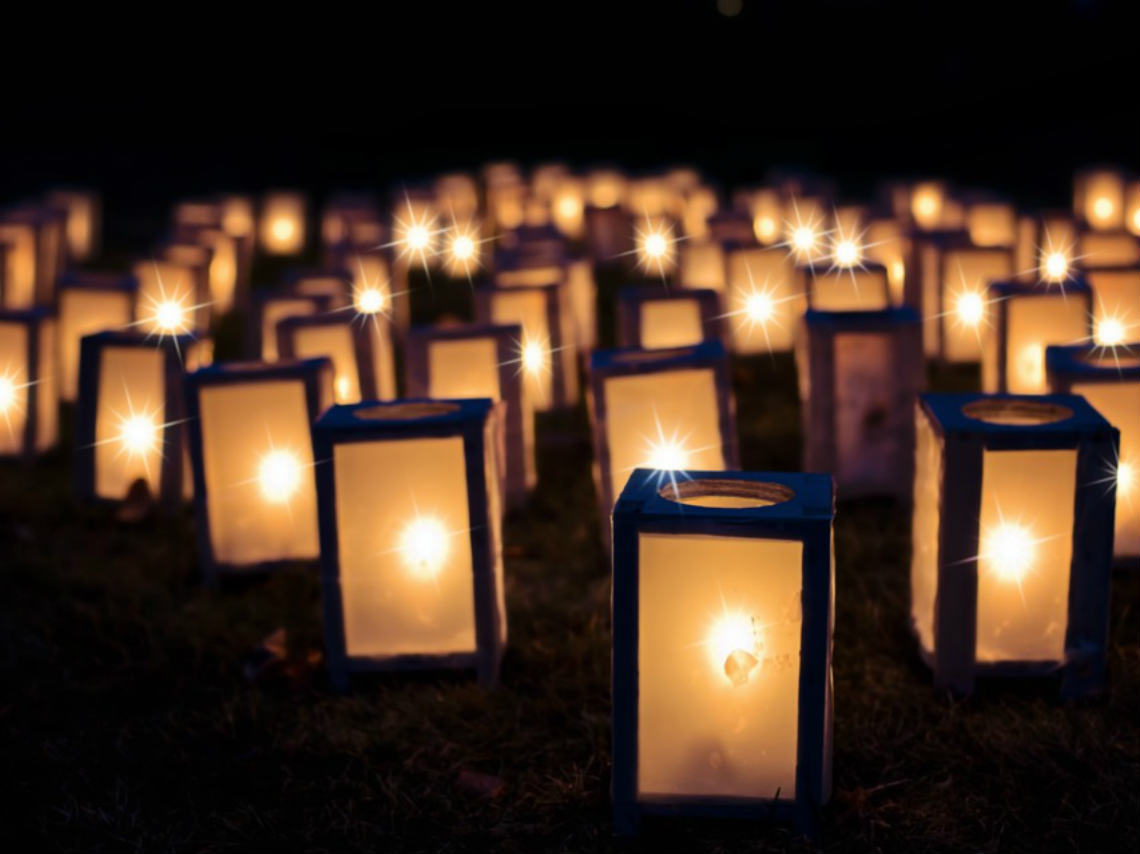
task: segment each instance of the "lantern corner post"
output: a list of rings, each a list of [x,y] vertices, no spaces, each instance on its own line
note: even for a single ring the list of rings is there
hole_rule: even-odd
[[[637,783],[638,701],[638,536],[639,502],[622,497],[612,511],[611,592],[612,659],[611,666],[612,716],[612,776],[611,785],[614,831],[617,836],[635,836],[640,832],[641,813],[636,800]],[[639,479],[636,470],[625,490],[630,493]]]

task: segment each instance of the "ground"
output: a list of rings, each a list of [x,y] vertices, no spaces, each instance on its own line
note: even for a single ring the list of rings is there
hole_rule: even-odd
[[[301,566],[257,582],[208,591],[198,577],[191,513],[128,525],[111,510],[78,507],[70,486],[70,444],[31,466],[4,462],[0,469],[0,751],[3,758],[0,835],[42,848],[75,851],[381,850],[395,852],[667,850],[718,851],[1133,851],[1140,828],[1140,573],[1119,572],[1114,579],[1107,696],[1095,701],[1067,705],[1055,701],[1056,684],[987,685],[963,703],[935,695],[908,630],[908,518],[890,502],[840,503],[836,519],[837,611],[835,630],[835,791],[813,843],[777,827],[701,822],[649,823],[637,844],[613,839],[610,820],[609,573],[597,527],[585,414],[580,410],[540,420],[540,487],[529,506],[506,522],[506,575],[510,638],[499,688],[487,692],[465,677],[405,676],[369,680],[347,696],[333,695],[318,657],[322,646],[319,587],[313,569]],[[796,469],[799,463],[798,411],[791,359],[758,357],[735,366],[742,458],[746,469]],[[280,627],[287,632],[288,661],[254,675],[257,645]],[[932,377],[938,388],[968,386],[968,378],[953,372]]]

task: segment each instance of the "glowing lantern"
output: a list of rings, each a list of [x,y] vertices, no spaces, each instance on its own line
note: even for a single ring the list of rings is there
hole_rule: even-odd
[[[1018,241],[1018,217],[1016,207],[1007,201],[981,196],[970,200],[965,206],[965,223],[971,243],[979,247],[991,247],[1012,248]]]
[[[3,284],[3,308],[15,310],[30,308],[35,305],[49,305],[53,303],[55,282],[63,267],[65,248],[65,214],[62,210],[45,206],[20,208],[0,213],[0,245],[7,245],[7,251],[3,253],[6,267],[0,280]]]
[[[249,356],[268,363],[278,361],[277,324],[289,317],[312,315],[328,311],[331,307],[329,298],[325,296],[306,296],[285,292],[265,292],[255,295],[247,337]]]
[[[580,239],[585,233],[585,183],[580,179],[566,176],[558,181],[550,200],[551,212],[551,220],[561,233],[572,239]]]
[[[74,401],[77,395],[80,358],[80,340],[87,335],[107,330],[121,329],[130,325],[134,317],[137,282],[133,276],[116,274],[83,272],[66,274],[60,281],[58,290],[57,325],[59,365],[60,399],[66,402]]]
[[[1061,286],[1045,284],[1028,284],[1010,281],[990,283],[988,303],[992,321],[985,329],[982,352],[982,389],[987,392],[1009,392],[1019,394],[1038,394],[1046,391],[1045,348],[1052,344],[1070,344],[1091,340],[1092,301],[1090,288],[1083,278],[1075,278]]]
[[[1090,268],[1131,265],[1140,263],[1140,238],[1127,231],[1084,231],[1077,238],[1076,259],[1083,267]]]
[[[320,514],[322,590],[330,676],[337,689],[345,690],[353,672],[388,670],[473,669],[483,685],[495,683],[507,634],[502,560],[501,525],[491,400],[482,400],[414,401],[334,407],[318,420],[314,433],[318,456],[327,462],[317,468]]]
[[[780,239],[784,219],[780,194],[777,190],[761,188],[744,194],[740,197],[742,205],[747,209],[752,219],[753,236],[761,245],[768,246],[777,243]]]
[[[291,271],[287,277],[287,285],[290,292],[300,296],[324,298],[331,308],[344,308],[352,303],[352,279],[348,271],[303,270]]]
[[[538,412],[576,405],[578,398],[578,364],[574,345],[575,331],[568,312],[569,300],[562,282],[538,285],[497,287],[475,287],[475,316],[477,322],[485,324],[519,324],[523,330],[519,359],[527,393]]]
[[[733,351],[742,354],[762,352],[786,352],[792,349],[795,330],[806,305],[806,299],[802,291],[798,290],[793,258],[783,247],[731,246],[726,247],[727,288],[724,296],[725,322],[730,330]]]
[[[182,227],[199,228],[209,228],[221,226],[222,208],[218,202],[211,200],[192,200],[181,202],[175,205],[172,215],[172,220],[176,228]]]
[[[643,215],[631,217],[636,268],[647,277],[665,278],[673,274],[678,266],[678,236],[676,226],[669,217]]]
[[[101,200],[98,193],[90,190],[74,189],[60,189],[47,193],[46,200],[49,205],[63,209],[66,213],[65,226],[65,237],[68,257],[75,261],[86,261],[98,253],[101,239]]]
[[[1093,269],[1086,270],[1085,277],[1092,289],[1093,299],[1093,339],[1096,344],[1108,346],[1118,345],[1140,337],[1140,266],[1128,266]]]
[[[346,255],[345,268],[351,277],[353,302],[358,313],[383,313],[388,317],[391,325],[397,331],[406,330],[410,322],[410,305],[408,291],[393,292],[388,260],[382,253],[370,251],[356,251]]]
[[[590,363],[590,408],[595,453],[594,474],[604,532],[608,536],[608,521],[613,505],[635,468],[654,468],[666,481],[684,469],[721,470],[738,468],[735,410],[727,356],[721,343],[712,341],[690,347],[670,350],[619,349],[593,352]]]
[[[209,359],[210,344],[187,336],[165,336],[159,340],[140,332],[106,331],[82,338],[76,434],[75,484],[81,501],[123,502],[137,482],[143,482],[150,497],[168,509],[178,506],[190,490],[182,478],[190,476],[186,469],[184,364],[198,364]]]
[[[884,265],[887,273],[892,305],[904,304],[909,259],[912,251],[910,239],[905,235],[899,222],[892,218],[876,217],[868,221],[864,238],[864,252],[868,260]]]
[[[483,170],[487,211],[493,231],[497,232],[515,229],[524,224],[528,193],[528,188],[516,164],[506,162],[487,164]]]
[[[332,362],[334,373],[334,400],[340,404],[358,403],[362,400],[389,400],[396,397],[396,386],[393,348],[387,323],[384,317],[377,313],[358,316],[350,312],[335,311],[327,313],[286,317],[276,325],[278,359],[306,359],[325,356]]]
[[[622,174],[609,170],[600,170],[589,173],[586,177],[586,206],[584,214],[587,247],[591,256],[595,261],[613,263],[624,253],[631,248],[631,233],[626,213],[622,207],[627,191],[627,181]]]
[[[138,287],[135,303],[135,320],[141,330],[157,334],[184,334],[209,329],[209,302],[204,263],[184,262],[165,257],[137,261],[132,268]]]
[[[257,363],[221,363],[190,373],[186,380],[187,411],[200,562],[207,582],[216,583],[222,574],[267,570],[288,562],[316,560],[319,553],[316,492],[313,470],[315,463],[310,435],[311,426],[318,414],[332,404],[333,380],[332,365],[326,358],[269,365]]]
[[[278,191],[267,194],[262,200],[259,223],[260,244],[263,251],[270,255],[297,255],[303,251],[306,243],[306,200],[300,193]]]
[[[45,310],[33,309],[25,311],[0,311],[0,457],[23,457],[29,459],[52,448],[58,440],[58,400],[55,359],[55,320]]]
[[[719,242],[709,241],[686,241],[679,247],[679,261],[678,280],[681,287],[697,289],[707,288],[719,291],[725,290],[726,270],[724,248]]]
[[[1132,181],[1127,186],[1125,200],[1125,226],[1132,234],[1140,236],[1140,181]]]
[[[1120,171],[1112,169],[1091,169],[1077,173],[1074,180],[1073,211],[1077,219],[1096,231],[1116,231],[1125,227],[1125,206],[1126,178]]]
[[[627,484],[613,513],[613,793],[615,826],[620,834],[636,833],[642,816],[692,814],[791,821],[804,830],[812,824],[813,812],[830,797],[833,706],[831,682],[834,559],[831,546],[835,496],[830,476],[817,474],[690,472],[682,480],[662,482],[656,471],[638,469]]]
[[[243,269],[239,239],[227,234],[220,226],[184,225],[175,230],[175,237],[181,241],[198,245],[208,251],[206,275],[208,297],[210,312],[215,316],[221,316],[230,311],[238,300],[239,285],[244,286],[245,279],[240,279]],[[187,257],[192,259],[192,253],[187,253]]]
[[[467,219],[475,217],[479,211],[479,193],[477,184],[472,176],[461,173],[454,173],[439,177],[434,184],[434,189],[437,207],[449,217],[454,216],[459,219]]]
[[[914,185],[911,191],[909,207],[910,219],[918,229],[927,231],[939,229],[952,228],[960,224],[954,221],[954,207],[948,196],[948,192],[944,183],[937,181],[925,181]]]
[[[833,471],[841,498],[869,495],[891,495],[905,498],[910,490],[914,442],[912,406],[924,382],[920,321],[916,312],[907,306],[876,311],[828,312],[808,311],[805,316],[805,331],[796,350],[804,441],[804,471]]]
[[[495,411],[499,428],[498,455],[504,483],[503,493],[507,502],[513,506],[521,505],[536,484],[534,410],[522,375],[519,349],[524,330],[518,325],[460,325],[445,327],[413,327],[407,336],[405,365],[408,398],[425,397],[436,399],[485,398],[506,404]]]
[[[846,255],[849,260],[845,264],[837,261],[830,266],[809,267],[801,266],[796,269],[801,292],[806,293],[808,305],[817,311],[836,311],[877,310],[887,308],[890,304],[889,286],[886,268],[878,264],[861,262],[858,255]]]
[[[717,211],[719,203],[716,192],[710,187],[699,185],[683,192],[681,196],[681,205],[679,210],[680,222],[686,238],[698,240],[715,238],[713,222],[719,218]],[[751,238],[751,222],[748,216],[729,210],[726,214],[743,223],[743,227],[748,238]]]
[[[646,350],[678,348],[698,344],[706,340],[721,340],[721,326],[719,294],[715,291],[706,289],[667,290],[657,286],[623,288],[618,294],[618,341],[620,347],[639,347]]]
[[[565,275],[567,294],[570,307],[571,323],[574,329],[574,339],[580,352],[588,352],[595,348],[597,340],[597,289],[593,262],[587,257],[572,258],[567,262]]]
[[[1036,216],[1025,216],[1019,219],[1017,243],[1015,249],[1015,267],[1020,277],[1030,281],[1054,281],[1067,275],[1076,252],[1077,238],[1077,228],[1070,215],[1063,211],[1049,211]]]
[[[385,231],[378,203],[371,194],[340,194],[330,199],[321,212],[321,237],[326,265],[335,266],[339,264],[345,250],[356,248],[374,248],[383,243]]]
[[[1136,567],[1140,558],[1140,355],[1140,342],[1134,340],[1115,347],[1090,345],[1050,346],[1045,353],[1050,393],[1080,395],[1120,432],[1119,452],[1116,458],[1108,463],[1096,480],[1103,488],[1115,484],[1116,493],[1114,555],[1120,561]]]
[[[1070,697],[1098,692],[1104,682],[1115,483],[1104,483],[1104,470],[1116,461],[1118,434],[1082,397],[1067,395],[1037,397],[967,394],[923,394],[918,409],[911,568],[911,620],[923,656],[932,668],[937,689],[960,695],[971,692],[976,676],[1063,674],[1062,693]]]

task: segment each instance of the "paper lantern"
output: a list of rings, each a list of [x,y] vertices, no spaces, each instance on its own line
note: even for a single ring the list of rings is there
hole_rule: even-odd
[[[13,310],[28,309],[35,305],[51,305],[54,300],[54,285],[64,263],[64,214],[60,210],[44,206],[30,206],[6,211],[0,214],[0,244],[7,244],[3,282],[3,308]]]
[[[597,343],[597,287],[593,262],[589,257],[577,257],[569,260],[566,265],[565,279],[568,298],[571,309],[571,323],[574,329],[574,338],[579,352],[586,353],[595,348]]]
[[[682,481],[662,483],[656,472],[638,469],[629,480],[613,513],[613,798],[615,827],[620,834],[636,833],[643,816],[684,815],[791,821],[804,831],[830,795],[833,708],[831,670],[832,628],[834,617],[833,486],[829,475],[690,471]]]
[[[338,690],[347,688],[350,673],[364,671],[474,668],[482,684],[494,684],[507,635],[498,490],[491,400],[481,400],[413,401],[333,407],[318,420],[314,433],[318,456],[328,462],[318,468],[322,590],[330,677]]]
[[[277,323],[287,318],[297,316],[308,316],[328,311],[331,306],[328,296],[305,296],[287,292],[264,292],[255,294],[247,332],[248,350],[250,357],[269,363],[278,361]]]
[[[704,340],[721,340],[721,317],[719,296],[716,291],[708,289],[666,289],[659,286],[625,287],[618,294],[618,342],[620,347],[637,347],[648,350],[677,348],[698,344]]]
[[[623,256],[632,249],[632,232],[627,214],[618,204],[621,196],[615,195],[615,200],[609,204],[600,205],[592,201],[585,207],[584,216],[587,248],[591,257],[598,263],[615,264],[625,260]],[[605,193],[600,189],[588,192],[588,198],[611,199],[607,189]],[[619,192],[615,187],[614,194]]]
[[[720,342],[708,341],[694,346],[669,350],[624,349],[596,351],[591,355],[589,401],[594,448],[593,472],[604,533],[609,534],[609,514],[635,467],[654,468],[667,480],[672,472],[691,469],[718,470],[739,468],[734,402],[727,355]]]
[[[833,472],[840,496],[889,495],[907,499],[910,490],[914,443],[913,403],[924,382],[920,319],[910,306],[873,311],[831,312],[808,311],[796,355],[804,441],[803,470]]]
[[[987,300],[992,320],[984,329],[982,356],[982,389],[987,392],[1007,392],[1019,394],[1038,394],[1046,391],[1045,348],[1052,344],[1070,344],[1091,340],[1092,301],[1090,288],[1084,278],[1074,278],[1062,286],[1047,284],[1030,284],[1012,281],[991,283]]]
[[[1137,354],[1140,343],[1135,341],[1115,347],[1091,345],[1051,346],[1046,349],[1046,362],[1050,393],[1080,395],[1120,432],[1119,453],[1100,474],[1098,480],[1102,486],[1116,485],[1114,554],[1117,559],[1134,567],[1140,565],[1140,456],[1140,358]]]
[[[269,255],[297,255],[303,251],[306,243],[306,200],[300,193],[278,191],[269,193],[263,197],[259,221],[260,248]]]
[[[1140,181],[1132,181],[1127,185],[1125,199],[1125,226],[1132,234],[1140,236]]]
[[[972,197],[965,205],[965,224],[971,243],[979,247],[992,247],[1011,248],[1016,244],[1018,236],[1018,215],[1015,206],[1007,201],[984,195]]]
[[[1030,281],[1063,281],[1068,275],[1077,251],[1077,228],[1071,216],[1065,211],[1047,211],[1035,216],[1026,216],[1019,219],[1018,239],[1015,251],[1015,266],[1020,278]]]
[[[574,329],[567,310],[568,298],[561,282],[542,285],[499,287],[476,286],[475,291],[475,317],[479,324],[516,324],[522,326],[523,334],[518,357],[528,394],[538,412],[574,406],[578,399],[578,367],[574,344]]]
[[[385,314],[394,331],[399,333],[407,329],[410,322],[410,306],[409,291],[393,291],[388,258],[380,251],[353,251],[346,256],[345,269],[351,277],[353,306],[359,314]]]
[[[384,242],[384,228],[379,206],[374,196],[367,193],[349,193],[335,195],[324,206],[321,216],[321,238],[327,264],[334,266],[340,263],[340,256],[345,250],[355,248],[375,248]]]
[[[1076,259],[1085,268],[1131,265],[1140,263],[1140,239],[1128,231],[1083,231],[1077,238]]]
[[[520,325],[461,325],[441,327],[413,327],[407,336],[405,365],[407,380],[407,396],[440,399],[460,399],[485,398],[505,404],[495,410],[499,436],[497,446],[505,499],[512,507],[522,504],[536,484],[534,407],[519,368],[519,349],[523,333]]]
[[[209,360],[211,345],[187,335],[156,338],[137,331],[103,331],[82,338],[74,473],[77,496],[83,501],[121,503],[140,480],[153,500],[168,509],[181,505],[182,498],[190,494],[186,464],[184,365],[194,369]]]
[[[798,266],[796,272],[800,292],[805,293],[809,307],[819,311],[848,311],[885,309],[891,305],[886,267],[878,264],[863,262],[856,255],[856,260],[846,264],[825,266]]]
[[[207,294],[210,314],[216,317],[229,313],[239,300],[239,289],[247,280],[241,278],[244,270],[239,240],[225,232],[219,225],[180,225],[174,232],[176,242],[183,244],[194,244],[208,251],[208,256],[195,258],[194,253],[188,252],[180,258],[166,254],[172,260],[206,261]],[[221,212],[215,204],[215,211]]]
[[[279,321],[276,326],[278,358],[289,360],[327,356],[332,363],[334,374],[334,401],[343,404],[357,403],[363,400],[389,400],[396,397],[396,386],[393,348],[386,320],[380,314],[360,317],[350,312],[334,311],[326,313],[287,317]]]
[[[1140,337],[1140,266],[1121,266],[1086,270],[1085,277],[1092,290],[1093,304],[1093,340],[1096,344],[1108,346],[1118,345]]]
[[[910,191],[909,215],[914,226],[923,231],[958,228],[962,226],[963,213],[960,206],[950,197],[946,183],[939,181],[924,181],[915,184]]]
[[[101,240],[102,210],[100,195],[92,190],[74,189],[58,189],[47,193],[46,200],[49,205],[63,209],[66,213],[64,230],[68,257],[75,261],[86,261],[98,254]]]
[[[352,302],[352,278],[348,270],[293,270],[286,275],[286,282],[289,291],[300,296],[324,298],[332,309],[347,307]]]
[[[1116,231],[1125,227],[1125,203],[1126,179],[1123,173],[1114,169],[1099,168],[1077,172],[1074,181],[1073,210],[1076,218],[1095,231]]]
[[[1104,682],[1115,485],[1104,483],[1104,469],[1116,460],[1118,432],[1082,398],[1071,394],[1030,397],[970,394],[924,394],[918,407],[911,579],[911,621],[924,659],[932,667],[936,689],[959,695],[971,693],[977,676],[1033,676],[1063,672],[1062,694],[1069,697],[1099,692]]]
[[[472,176],[461,173],[455,173],[440,176],[433,185],[438,209],[462,219],[472,218],[479,213],[479,191],[477,183]]]
[[[199,559],[206,581],[215,584],[223,574],[266,571],[291,562],[316,560],[319,553],[314,458],[310,433],[313,420],[333,402],[333,375],[331,362],[323,358],[294,362],[262,363],[221,363],[195,371],[186,378],[187,411],[193,477]]]
[[[0,310],[0,457],[21,457],[30,459],[52,448],[58,440],[58,399],[55,358],[55,322],[50,313],[40,308],[21,311]]]
[[[709,288],[718,291],[724,291],[726,280],[726,266],[724,249],[720,243],[710,240],[686,241],[679,246],[679,256],[678,281],[681,287],[697,289]]]
[[[985,327],[989,323],[992,306],[988,303],[987,289],[990,282],[1009,279],[1014,273],[1012,252],[1008,248],[975,246],[964,232],[950,231],[918,236],[914,242],[915,255],[907,302],[922,311],[924,350],[927,356],[950,362],[980,362]]]
[[[806,306],[806,298],[797,281],[793,256],[783,248],[747,244],[726,246],[727,289],[724,296],[725,322],[730,331],[733,352],[744,354],[763,352],[786,352],[792,349],[795,329]]]
[[[138,285],[135,303],[135,323],[144,331],[159,335],[203,332],[209,328],[208,255],[194,255],[181,245],[171,257],[164,255],[136,262],[131,268]]]
[[[133,276],[108,273],[72,272],[61,278],[58,289],[57,325],[59,365],[60,399],[70,403],[77,398],[81,339],[89,334],[128,327],[134,318],[137,282]]]
[[[551,220],[561,233],[574,240],[582,238],[585,232],[585,185],[582,179],[563,175],[557,182],[550,199]]]
[[[743,194],[740,198],[743,207],[747,209],[752,219],[753,237],[762,245],[767,246],[775,244],[780,240],[784,218],[780,194],[776,189],[760,188]]]
[[[900,305],[904,303],[909,259],[912,251],[911,241],[898,221],[892,218],[874,217],[868,220],[864,237],[864,252],[868,260],[880,264],[886,268],[892,305]]]

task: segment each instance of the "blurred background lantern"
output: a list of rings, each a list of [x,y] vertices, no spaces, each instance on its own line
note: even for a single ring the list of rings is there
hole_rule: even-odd
[[[796,355],[804,444],[803,470],[833,472],[839,496],[892,495],[905,501],[909,497],[914,448],[913,404],[925,381],[919,315],[906,306],[875,311],[829,312],[808,311]]]
[[[1097,231],[1089,230],[1081,232],[1078,236],[1076,246],[1076,256],[1072,259],[1082,267],[1089,268],[1140,264],[1140,238],[1125,230],[1109,231]]]
[[[285,277],[288,291],[299,296],[325,298],[332,309],[344,308],[352,303],[352,278],[347,270],[315,270],[290,270]]]
[[[176,228],[175,237],[179,243],[196,244],[209,252],[206,271],[208,301],[210,314],[217,317],[227,314],[237,304],[244,304],[244,295],[238,293],[248,285],[248,278],[240,279],[243,269],[238,239],[226,233],[220,226],[186,225]]]
[[[613,170],[597,170],[586,174],[586,204],[584,215],[587,248],[591,256],[599,263],[614,264],[625,252],[630,251],[632,235],[626,214],[622,206],[626,196],[627,182],[622,174]]]
[[[275,191],[265,195],[262,200],[258,225],[261,250],[269,255],[298,255],[304,250],[306,243],[306,200],[301,193],[286,191]]]
[[[42,309],[30,309],[23,311],[0,310],[0,457],[20,457],[31,459],[55,446],[59,434],[58,411],[59,406],[56,363],[55,322],[50,313]]]
[[[667,350],[624,349],[595,351],[591,356],[589,401],[594,447],[593,475],[598,494],[603,532],[608,541],[610,512],[635,467],[655,469],[665,481],[688,469],[722,470],[739,468],[735,410],[727,353],[719,342],[709,341],[690,347]]]
[[[209,300],[206,281],[206,257],[197,255],[197,261],[181,261],[162,256],[137,262],[131,267],[138,286],[134,303],[136,324],[144,331],[161,335],[178,335],[204,331],[209,328]]]
[[[395,369],[393,348],[386,321],[382,315],[373,314],[360,317],[352,312],[335,311],[326,313],[286,317],[276,325],[278,358],[285,360],[328,357],[332,363],[334,374],[334,401],[340,404],[351,404],[366,400],[389,400],[396,397]]]
[[[908,269],[907,262],[912,252],[912,242],[906,235],[899,221],[890,217],[875,216],[868,219],[863,239],[864,251],[867,259],[886,267],[892,305],[900,305],[904,303]]]
[[[991,194],[971,194],[965,202],[965,225],[970,241],[974,246],[987,248],[996,247],[1011,249],[1017,243],[1018,215],[1015,206],[1007,200],[989,195]]]
[[[450,401],[413,401],[333,407],[318,420],[314,434],[322,464],[317,473],[320,497],[322,586],[330,676],[337,688],[346,689],[351,671],[474,668],[482,684],[495,683],[507,634],[502,558],[501,525],[491,400]]]
[[[698,289],[707,288],[719,291],[724,291],[726,276],[724,248],[720,243],[713,240],[687,240],[680,245],[679,250],[677,279],[681,287]]]
[[[1125,195],[1125,226],[1132,234],[1140,236],[1140,180],[1133,180],[1128,183]]]
[[[1063,284],[1030,284],[1013,281],[995,282],[989,286],[987,302],[992,321],[985,327],[982,352],[982,389],[987,392],[1009,392],[1017,394],[1040,394],[1046,390],[1045,349],[1050,344],[1070,344],[1092,341],[1092,307],[1091,290],[1083,278],[1072,278]]]
[[[344,267],[351,277],[352,297],[354,307],[359,314],[383,314],[397,333],[407,329],[410,322],[410,301],[408,291],[393,292],[389,261],[382,252],[359,250],[347,254]]]
[[[131,325],[134,317],[138,281],[133,276],[114,273],[90,272],[71,272],[62,277],[58,285],[57,324],[59,383],[60,399],[65,402],[75,401],[77,396],[80,359],[80,340],[87,335],[107,330],[124,329]]]
[[[749,244],[726,245],[727,288],[724,295],[725,321],[731,331],[732,348],[736,353],[783,352],[792,350],[795,329],[806,306],[806,296],[798,287],[793,256],[782,247],[761,247]]]
[[[137,483],[142,483],[149,498],[169,510],[178,506],[191,491],[183,479],[190,476],[186,463],[184,367],[192,370],[210,361],[212,345],[188,335],[163,336],[157,340],[145,333],[133,331],[103,331],[82,338],[76,429],[74,476],[77,496],[84,501],[122,502],[132,497]]]
[[[298,316],[307,316],[329,311],[331,300],[326,296],[305,296],[284,291],[280,292],[264,292],[255,294],[247,332],[248,352],[251,358],[258,358],[262,361],[271,363],[278,360],[277,324],[286,318]]]
[[[810,307],[818,311],[873,311],[887,308],[891,305],[886,267],[878,264],[862,262],[857,255],[848,263],[835,263],[823,266],[798,266],[796,272],[800,292],[805,293]]]
[[[830,797],[833,705],[831,683],[834,557],[831,552],[834,488],[828,475],[690,472],[684,480],[662,482],[657,471],[638,469],[630,478],[613,513],[613,816],[618,833],[636,833],[642,817],[662,814],[715,816],[792,821],[803,831],[812,825],[813,812]]]
[[[923,181],[914,184],[910,191],[908,212],[911,221],[916,228],[923,231],[960,228],[963,224],[963,212],[961,206],[952,199],[945,183],[938,181]]]
[[[719,294],[713,289],[665,289],[660,286],[625,287],[618,293],[618,343],[620,347],[632,347],[646,349],[667,349],[694,345],[706,340],[721,341],[721,323]]]
[[[13,310],[27,309],[37,305],[49,306],[54,303],[54,285],[64,263],[64,213],[57,209],[41,206],[23,206],[0,212],[0,243],[6,246],[4,257],[6,267],[3,279],[3,308]]]
[[[323,358],[266,365],[257,363],[220,363],[191,372],[185,381],[199,558],[206,581],[214,585],[223,574],[268,570],[287,562],[315,560],[319,554],[314,459],[310,431],[316,416],[331,405],[333,396],[332,363]]]
[[[572,258],[567,261],[565,274],[567,294],[571,310],[570,318],[574,331],[574,339],[579,353],[587,353],[597,346],[597,286],[594,266],[590,258],[584,256]]]
[[[1094,231],[1116,231],[1124,228],[1126,211],[1125,198],[1127,178],[1122,171],[1112,168],[1100,167],[1077,172],[1074,178],[1073,203],[1074,216]]]
[[[1097,481],[1103,486],[1115,485],[1116,494],[1114,556],[1134,569],[1140,566],[1140,435],[1140,344],[1133,329],[1133,338],[1114,347],[1095,345],[1049,346],[1045,352],[1050,394],[1079,394],[1120,432],[1118,456],[1106,465]]]
[[[434,187],[437,208],[447,217],[455,216],[460,219],[471,219],[479,214],[479,188],[473,176],[463,173],[453,173],[440,176],[435,182]]]
[[[72,261],[86,261],[99,254],[101,243],[102,209],[100,195],[93,190],[73,188],[65,189],[60,188],[49,192],[45,199],[49,205],[63,209],[66,213],[65,226],[65,239],[67,250],[67,257]]]
[[[1105,483],[1105,470],[1117,459],[1118,432],[1081,397],[1070,395],[1024,397],[970,394],[924,394],[918,407],[911,578],[912,624],[924,658],[933,670],[936,689],[960,695],[972,692],[976,676],[1031,676],[1063,672],[1062,694],[1073,697],[1098,692],[1104,683],[1115,483]]]

